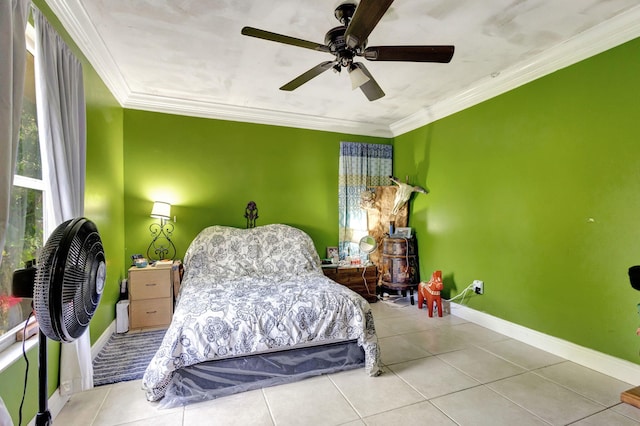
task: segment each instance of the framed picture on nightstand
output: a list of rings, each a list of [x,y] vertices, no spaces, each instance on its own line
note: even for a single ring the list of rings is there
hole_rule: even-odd
[[[329,259],[333,259],[335,256],[336,258],[339,256],[338,247],[327,247],[327,258]]]

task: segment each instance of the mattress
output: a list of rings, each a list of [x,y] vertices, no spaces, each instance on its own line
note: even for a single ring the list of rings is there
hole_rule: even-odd
[[[273,225],[249,230],[239,230],[222,227],[213,227],[202,232],[190,246],[185,257],[185,273],[172,321],[160,347],[145,372],[142,384],[149,401],[161,400],[169,387],[175,385],[174,375],[188,367],[215,360],[244,357],[260,353],[284,351],[301,346],[331,344],[337,341],[353,341],[363,352],[365,372],[373,377],[380,372],[378,343],[370,305],[360,295],[324,276],[311,239],[301,231],[284,225]]]

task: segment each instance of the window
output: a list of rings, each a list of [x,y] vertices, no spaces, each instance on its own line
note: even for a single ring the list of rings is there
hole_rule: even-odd
[[[393,154],[393,147],[389,145],[348,142],[340,142],[339,171],[338,205],[339,213],[339,259],[356,256],[361,256],[359,245],[360,239],[369,233],[369,226],[367,213],[361,206],[363,194],[372,187],[391,184],[389,178],[392,174]]]
[[[33,49],[28,49],[20,133],[14,182],[11,194],[11,201],[6,239],[0,271],[0,350],[15,342],[15,333],[20,330],[32,309],[30,299],[19,299],[11,296],[12,277],[14,270],[24,267],[25,263],[36,258],[38,250],[42,247],[44,236],[44,222],[43,211],[45,194],[37,124],[34,63]],[[27,43],[32,46],[30,33],[34,30],[31,26],[27,32]]]

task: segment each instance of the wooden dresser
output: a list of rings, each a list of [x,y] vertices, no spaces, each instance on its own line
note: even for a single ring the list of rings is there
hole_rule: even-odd
[[[170,324],[173,313],[173,302],[174,298],[172,265],[164,265],[162,266],[148,266],[144,268],[132,267],[128,270],[129,303],[129,329],[164,328]]]
[[[365,266],[337,266],[331,265],[329,266],[323,266],[324,275],[339,283],[348,287],[363,297],[370,302],[377,302],[376,292],[377,276],[377,269],[375,265]]]

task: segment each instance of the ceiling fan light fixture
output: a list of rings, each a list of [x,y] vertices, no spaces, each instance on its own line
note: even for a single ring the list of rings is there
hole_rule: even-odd
[[[352,91],[358,88],[369,81],[370,79],[360,68],[353,64],[348,69],[351,81],[352,87]]]
[[[341,0],[341,4],[335,9],[335,16],[342,25],[331,29],[325,35],[324,44],[309,41],[251,27],[245,27],[240,31],[243,35],[331,54],[336,58],[332,61],[326,61],[307,71],[282,86],[279,90],[292,91],[331,68],[338,74],[343,67],[348,71],[353,89],[360,88],[370,102],[381,98],[386,95],[362,62],[353,63],[354,57],[361,57],[370,61],[387,62],[391,61],[410,62],[426,62],[449,63],[456,47],[447,45],[442,46],[418,45],[382,46],[367,47],[368,36],[388,10],[394,0],[357,0]]]

